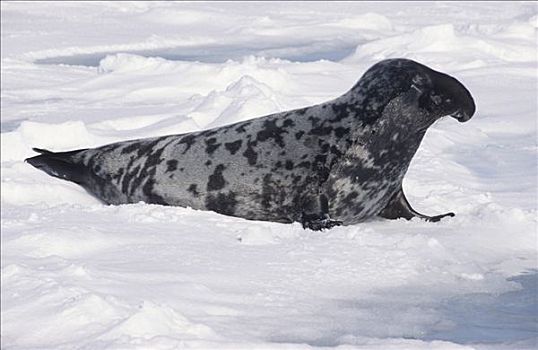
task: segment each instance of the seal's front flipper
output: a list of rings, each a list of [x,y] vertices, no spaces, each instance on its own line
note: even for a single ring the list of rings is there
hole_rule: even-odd
[[[448,216],[449,217],[453,217],[456,215],[452,212],[450,212],[448,213],[442,214],[434,216],[428,216],[422,215],[421,218],[431,222],[437,222],[441,220],[443,218]]]
[[[429,216],[421,214],[417,212],[411,207],[404,194],[401,187],[393,196],[390,200],[386,207],[378,215],[387,219],[393,219],[404,218],[409,220],[415,217],[418,217],[427,221],[434,222],[440,221],[444,217],[448,216],[453,217],[456,215],[452,212],[435,216]]]
[[[342,222],[340,221],[330,219],[328,212],[328,200],[326,196],[321,194],[316,198],[314,199],[305,206],[305,210],[303,210],[301,218],[301,222],[304,229],[310,229],[315,231],[319,231],[325,229],[329,229],[333,227],[342,225]]]
[[[342,222],[340,221],[330,219],[327,214],[321,215],[311,214],[307,214],[303,213],[302,220],[302,225],[304,229],[310,229],[314,231],[319,231],[325,229],[329,229],[333,227],[342,225]]]

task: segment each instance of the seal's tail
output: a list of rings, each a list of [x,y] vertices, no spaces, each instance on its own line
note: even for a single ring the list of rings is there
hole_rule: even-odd
[[[73,156],[87,149],[83,149],[65,152],[52,152],[44,149],[36,148],[32,149],[41,154],[24,160],[27,161],[26,162],[52,176],[71,181],[80,184],[86,183],[88,176],[88,169],[80,161],[76,160]]]

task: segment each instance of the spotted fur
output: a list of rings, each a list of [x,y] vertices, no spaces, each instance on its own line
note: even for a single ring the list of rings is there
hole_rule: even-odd
[[[327,211],[327,215],[346,224],[353,224],[378,215],[401,186],[404,175],[428,127],[442,116],[451,115],[463,122],[474,114],[474,103],[470,94],[456,79],[410,60],[390,58],[371,67],[350,91],[332,101],[296,110],[279,113],[218,128],[193,133],[121,142],[97,148],[70,152],[67,156],[52,152],[66,164],[71,164],[73,174],[52,165],[51,156],[44,153],[27,161],[55,176],[63,171],[63,178],[77,182],[98,198],[109,204],[143,202],[196,208],[249,219],[289,223],[300,220],[306,214]],[[320,197],[325,204],[320,206]]]

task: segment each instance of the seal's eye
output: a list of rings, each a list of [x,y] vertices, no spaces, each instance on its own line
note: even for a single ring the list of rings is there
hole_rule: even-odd
[[[431,97],[431,99],[435,105],[440,105],[442,102],[442,98],[438,95],[432,94]]]

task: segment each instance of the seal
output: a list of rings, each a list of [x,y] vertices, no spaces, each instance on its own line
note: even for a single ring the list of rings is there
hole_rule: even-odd
[[[119,142],[92,149],[83,149],[66,152],[55,152],[34,148],[40,154],[25,161],[53,176],[75,182],[108,205],[139,202],[188,207],[249,219],[286,223],[301,222],[303,227],[318,230],[339,225],[351,225],[376,217],[391,219],[418,217],[432,222],[454,213],[431,216],[421,214],[412,209],[403,192],[402,181],[428,127],[441,117],[450,116],[461,122],[468,121],[475,112],[475,104],[469,91],[455,78],[408,59],[386,59],[372,66],[348,92],[333,100],[316,105],[266,116],[199,132]]]

